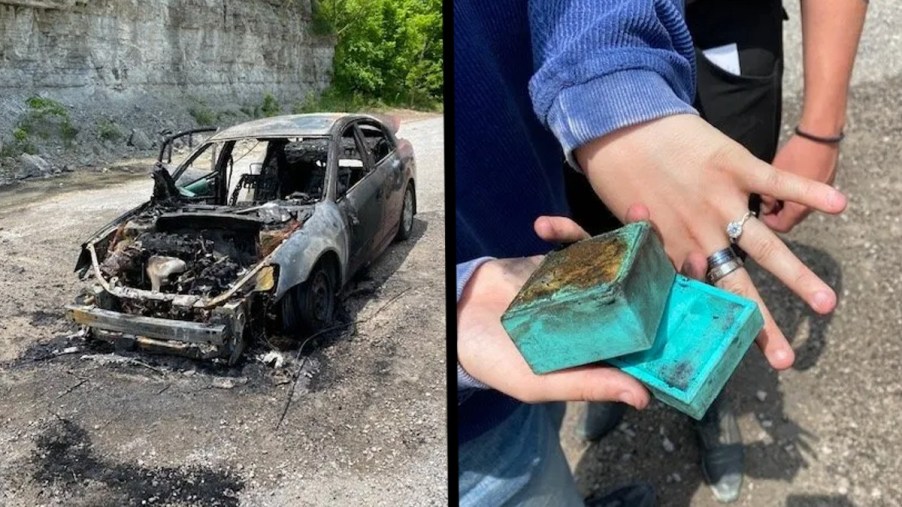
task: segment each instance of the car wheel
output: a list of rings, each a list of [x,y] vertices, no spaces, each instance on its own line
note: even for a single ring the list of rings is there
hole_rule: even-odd
[[[283,300],[283,325],[286,331],[314,333],[325,329],[333,323],[336,299],[335,286],[331,271],[324,264],[320,263],[314,269],[306,281],[296,286],[288,292]]]
[[[404,195],[402,209],[399,226],[396,238],[397,240],[402,241],[408,239],[411,235],[413,227],[414,205],[414,193],[412,185],[408,185]]]

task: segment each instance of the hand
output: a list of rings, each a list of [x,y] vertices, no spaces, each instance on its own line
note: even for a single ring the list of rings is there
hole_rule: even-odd
[[[776,154],[773,165],[779,169],[816,181],[828,184],[832,184],[834,180],[839,156],[839,144],[830,145],[816,142],[797,136],[792,136]],[[792,202],[779,201],[769,196],[762,196],[762,221],[772,229],[779,232],[788,232],[811,212],[811,208]]]
[[[597,194],[619,218],[623,219],[631,203],[640,202],[648,205],[652,219],[674,264],[680,266],[690,253],[700,251],[707,255],[730,245],[725,230],[728,223],[741,217],[747,210],[748,195],[757,193],[834,214],[842,212],[846,205],[846,197],[832,187],[777,169],[757,159],[741,146],[698,117],[691,115],[674,115],[618,130],[576,150],[576,157]],[[755,261],[772,273],[819,313],[830,313],[836,306],[836,296],[832,289],[803,264],[769,228],[753,217],[745,223],[744,231],[738,243]],[[765,324],[757,343],[772,366],[778,370],[790,367],[794,359],[794,352],[775,322],[746,271],[741,268],[722,279],[717,286],[758,302]]]
[[[592,365],[539,375],[533,373],[501,325],[500,318],[527,279],[542,261],[543,255],[518,259],[501,259],[485,263],[477,270],[467,284],[457,307],[458,339],[458,362],[467,372],[482,383],[524,402],[533,403],[552,401],[621,401],[641,410],[649,403],[649,393],[637,380],[611,367]],[[587,238],[588,234],[572,221],[561,217],[541,217],[534,223],[535,233],[544,240],[555,243],[572,242]],[[684,271],[688,275],[704,274],[705,257],[699,253],[690,256]],[[629,221],[648,220],[648,209],[641,206],[633,206],[626,214]]]
[[[533,373],[502,326],[500,318],[525,282],[542,261],[543,255],[525,258],[492,260],[481,265],[469,280],[457,306],[458,340],[458,362],[469,374],[481,382],[521,401],[531,403],[554,401],[622,401],[640,410],[649,403],[649,393],[638,381],[614,368],[595,365],[581,367],[540,375]],[[588,237],[587,233],[569,219],[558,217],[539,217],[534,226],[536,233],[544,240],[555,243],[573,242]]]

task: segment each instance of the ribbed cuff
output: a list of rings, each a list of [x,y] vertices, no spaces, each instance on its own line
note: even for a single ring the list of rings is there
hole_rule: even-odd
[[[456,268],[456,297],[458,302],[467,283],[477,269],[486,262],[495,259],[491,257],[482,257],[457,265]],[[463,403],[474,390],[485,389],[490,389],[489,387],[474,378],[465,371],[459,363],[457,365],[457,380],[458,404]]]
[[[569,164],[580,171],[572,151],[585,144],[621,128],[663,117],[678,114],[699,114],[692,106],[679,98],[664,78],[654,71],[631,69],[605,75],[584,83],[566,88],[560,92],[549,110],[547,119],[550,128],[559,140]]]
[[[486,262],[495,259],[492,257],[481,257],[479,258],[456,265],[456,300],[459,301],[462,295],[464,289],[469,280],[477,269]]]

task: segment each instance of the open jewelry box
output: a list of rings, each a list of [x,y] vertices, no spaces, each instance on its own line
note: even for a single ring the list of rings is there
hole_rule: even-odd
[[[722,389],[763,325],[763,319],[755,302],[677,274],[648,222],[636,222],[606,234],[575,243],[561,250],[550,253],[526,283],[502,317],[502,324],[533,371],[538,374],[604,361],[643,382],[659,400],[699,420]]]

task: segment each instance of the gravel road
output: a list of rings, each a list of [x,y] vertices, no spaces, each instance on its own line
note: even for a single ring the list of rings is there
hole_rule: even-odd
[[[902,105],[902,62],[899,29],[902,24],[902,3],[872,1],[853,80],[852,101],[837,184],[851,198],[848,210],[840,217],[813,216],[785,238],[794,251],[836,289],[840,297],[839,309],[830,317],[816,317],[782,286],[760,272],[755,273],[769,305],[797,352],[796,367],[779,375],[768,368],[757,348],[749,353],[728,387],[747,446],[747,474],[742,496],[736,505],[801,507],[902,505],[902,429],[898,414],[902,413],[902,382],[900,378],[902,311],[899,295],[902,267],[898,251],[902,238],[900,211],[902,204],[902,129],[898,120]],[[662,506],[718,506],[701,479],[697,444],[688,419],[657,403],[644,413],[629,413],[622,427],[600,443],[587,446],[572,436],[579,405],[572,405],[561,437],[583,492],[602,490],[639,479],[656,484]],[[801,85],[801,57],[797,2],[786,3],[791,18],[786,27],[787,70],[784,126],[793,127],[799,116]],[[672,452],[665,450],[665,438],[673,444]]]
[[[319,505],[329,503],[357,505],[439,505],[447,503],[444,258],[443,121],[440,116],[403,124],[400,134],[413,142],[418,164],[418,212],[411,240],[395,245],[345,292],[344,319],[358,321],[353,330],[322,339],[306,358],[296,362],[289,352],[284,366],[276,369],[249,356],[234,368],[183,359],[137,354],[116,355],[71,336],[75,329],[64,320],[61,307],[73,299],[80,284],[72,272],[80,240],[123,211],[148,197],[152,183],[147,177],[78,173],[64,178],[26,184],[0,194],[0,388],[0,505]],[[301,366],[303,372],[282,425],[276,427],[291,389],[291,375]]]

